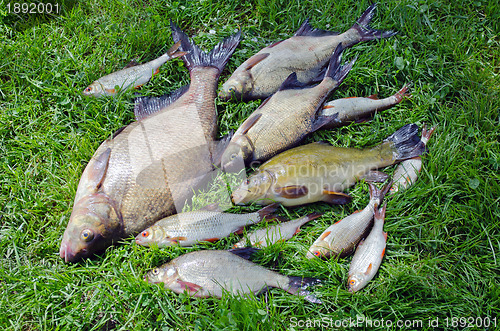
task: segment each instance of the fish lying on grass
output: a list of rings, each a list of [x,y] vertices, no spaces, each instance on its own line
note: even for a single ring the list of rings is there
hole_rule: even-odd
[[[393,194],[399,191],[406,189],[415,183],[422,168],[422,160],[420,156],[418,156],[413,158],[406,160],[400,163],[396,168],[393,175],[393,185],[390,190],[389,194]],[[422,136],[421,140],[424,145],[426,145],[436,128],[437,127],[433,127],[428,131],[425,125],[422,130]]]
[[[191,246],[201,241],[207,241],[212,242],[228,236],[232,233],[242,231],[245,226],[257,223],[261,221],[277,209],[278,204],[272,204],[262,209],[257,212],[245,214],[238,214],[224,213],[220,211],[200,210],[176,214],[160,220],[153,225],[139,234],[136,238],[136,243],[145,246],[156,244],[160,247],[175,245],[186,246]]]
[[[365,287],[370,280],[375,276],[380,266],[385,253],[387,233],[383,231],[384,222],[386,207],[386,203],[379,210],[376,206],[374,213],[374,225],[368,237],[360,242],[355,252],[349,268],[347,286],[349,292],[355,292]]]
[[[153,76],[159,72],[159,67],[169,60],[175,58],[180,57],[186,54],[186,52],[178,51],[181,42],[177,42],[164,54],[160,57],[146,63],[126,67],[123,69],[100,78],[88,86],[83,92],[84,95],[97,97],[114,95],[121,91],[131,88],[137,88],[148,82]]]
[[[182,255],[163,265],[148,272],[144,278],[150,283],[163,283],[165,287],[179,294],[186,292],[193,297],[222,297],[224,293],[235,294],[259,293],[271,287],[279,288],[292,294],[302,296],[308,301],[314,303],[322,302],[304,288],[320,283],[320,279],[287,276],[271,271],[244,258],[236,255],[255,250],[254,248],[246,248],[242,250],[225,251],[221,250],[209,250],[195,251]]]
[[[193,189],[203,183],[214,170],[214,164],[218,163],[226,142],[216,142],[217,118],[214,102],[219,75],[239,42],[240,32],[219,43],[208,55],[202,51],[176,26],[172,24],[174,42],[180,40],[182,51],[188,52],[183,58],[190,72],[191,83],[188,89],[168,100],[170,104],[147,103],[147,98],[140,100],[139,115],[145,114],[142,119],[127,125],[101,144],[85,168],[78,186],[72,213],[61,243],[60,256],[67,262],[73,262],[102,250],[118,239],[137,234],[157,221],[182,209],[186,201],[193,193]]]
[[[320,128],[326,123],[331,121],[333,117],[325,116],[317,116],[317,112],[330,93],[339,86],[351,69],[354,61],[344,66],[340,66],[341,60],[342,46],[338,45],[333,54],[327,71],[321,83],[313,87],[305,87],[298,84],[295,73],[292,73],[282,85],[278,91],[265,101],[256,109],[234,134],[228,147],[222,157],[221,163],[224,170],[235,168],[241,170],[240,166],[244,160],[248,164],[254,160],[264,161],[278,153],[296,144],[308,134]]]
[[[383,99],[379,99],[374,95],[367,97],[353,97],[337,99],[329,102],[324,105],[323,109],[319,112],[319,116],[333,117],[337,113],[337,117],[322,127],[326,129],[338,127],[346,125],[354,121],[364,121],[369,119],[377,111],[381,111],[389,108],[401,102],[406,97],[410,96],[407,92],[409,86],[405,86],[395,94],[389,97]]]
[[[421,155],[425,152],[425,146],[418,136],[418,126],[414,124],[407,124],[376,146],[363,149],[335,147],[325,143],[317,142],[297,147],[286,151],[272,158],[259,167],[255,173],[249,176],[248,180],[233,191],[231,198],[235,204],[247,204],[253,202],[264,205],[275,202],[279,202],[286,206],[293,206],[320,201],[338,204],[348,203],[352,198],[348,195],[341,192],[363,178],[369,181],[385,181],[388,177],[385,173],[373,170],[394,164],[403,160]]]
[[[317,29],[310,26],[308,21],[304,22],[292,37],[275,43],[264,48],[241,64],[223,85],[219,95],[220,99],[227,100],[233,97],[238,100],[247,100],[267,98],[277,91],[281,85],[292,72],[296,73],[299,82],[306,84],[321,80],[324,75],[325,68],[332,53],[339,44],[346,48],[363,41],[390,37],[397,33],[390,31],[380,31],[373,29],[368,25],[373,17],[376,4],[372,4],[349,30],[340,34],[334,32]]]
[[[308,250],[306,257],[310,259],[316,257],[343,257],[349,255],[354,249],[356,245],[369,230],[373,220],[374,210],[381,202],[389,186],[387,186],[385,190],[381,191],[374,185],[369,182],[370,194],[370,200],[365,208],[346,217],[328,227],[315,241]]]
[[[251,232],[244,238],[235,244],[232,248],[244,248],[248,242],[251,246],[260,247],[266,247],[280,241],[285,241],[291,238],[300,231],[300,227],[304,224],[318,218],[323,215],[320,213],[312,213],[306,216],[286,222],[284,222]]]

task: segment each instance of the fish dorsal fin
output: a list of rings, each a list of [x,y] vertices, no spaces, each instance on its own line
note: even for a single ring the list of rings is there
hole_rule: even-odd
[[[372,264],[371,262],[365,272],[365,275],[367,275],[371,272],[372,268]]]
[[[173,103],[178,99],[189,89],[189,84],[176,90],[169,94],[159,97],[139,97],[135,99],[134,112],[136,120],[141,120],[150,116],[166,108]]]
[[[267,47],[267,48],[271,48],[276,46],[284,41],[285,40],[280,40],[282,41],[278,41],[268,46]]]
[[[205,211],[209,211],[222,212],[222,208],[220,207],[219,203],[211,203],[213,204],[209,204],[199,209],[200,210]]]
[[[230,249],[227,251],[238,256],[244,259],[249,260],[250,260],[251,256],[258,251],[260,251],[260,249],[253,247],[246,247],[242,248]]]
[[[301,26],[295,33],[294,36],[314,36],[318,37],[319,36],[336,35],[340,34],[337,32],[329,31],[313,28],[309,23],[309,19],[306,19],[306,20]]]
[[[262,116],[262,113],[258,113],[250,117],[244,122],[240,128],[241,130],[241,134],[243,135],[247,134],[250,129],[255,125]]]
[[[377,94],[373,94],[367,97],[368,98],[374,100],[379,100],[378,96]]]
[[[139,65],[139,63],[134,59],[132,59],[124,68],[124,69],[132,67]]]
[[[245,68],[245,70],[250,70],[256,65],[269,56],[269,53],[260,53],[262,54],[257,54],[248,59]]]
[[[109,162],[111,152],[111,148],[107,148],[107,149],[94,159],[92,163],[89,163],[90,167],[88,177],[88,186],[92,187],[97,191],[101,186],[105,178]]]
[[[294,185],[289,185],[291,186],[279,187],[275,189],[275,193],[281,197],[288,199],[296,199],[304,196],[308,194],[308,190],[306,186]]]
[[[300,82],[297,78],[297,74],[294,72],[287,77],[278,90],[278,91],[292,89],[297,89],[306,87],[308,84]]]

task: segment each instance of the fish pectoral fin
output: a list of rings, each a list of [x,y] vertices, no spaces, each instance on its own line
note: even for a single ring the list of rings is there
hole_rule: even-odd
[[[100,188],[105,178],[107,171],[111,152],[111,148],[108,148],[103,152],[96,158],[94,160],[91,165],[88,177],[88,186],[92,188],[96,191]]]
[[[292,72],[285,80],[281,85],[278,90],[278,91],[292,89],[301,89],[306,87],[309,85],[306,83],[300,82],[297,77],[297,76],[296,72]]]
[[[109,94],[114,94],[116,93],[116,89],[114,88],[107,88],[103,89]]]
[[[333,121],[337,120],[339,113],[335,113],[335,114],[327,116],[318,116],[314,121],[311,128],[310,132],[312,132],[316,131],[325,125]]]
[[[243,135],[247,134],[250,129],[255,125],[262,116],[262,113],[258,113],[250,117],[242,124],[240,128],[241,130],[241,134]]]
[[[253,247],[245,247],[243,248],[229,249],[228,251],[231,253],[236,255],[244,259],[249,260],[254,253],[261,250],[261,249]]]
[[[365,270],[365,275],[367,275],[371,272],[372,268],[372,263],[370,263],[366,271]]]
[[[325,240],[325,238],[329,236],[331,233],[331,231],[326,231],[328,232],[324,232],[318,239],[319,240]]]
[[[217,241],[221,239],[219,238],[207,238],[209,239],[204,239],[204,241],[211,242],[212,242],[212,243]]]
[[[262,54],[257,54],[251,57],[248,61],[245,69],[248,70],[252,69],[252,68],[270,55],[270,53],[260,53]]]
[[[306,186],[292,185],[290,186],[280,187],[275,189],[275,193],[279,196],[288,199],[295,199],[303,197],[308,194],[308,190]]]
[[[345,204],[349,203],[352,199],[353,198],[349,195],[341,192],[330,191],[328,190],[324,190],[323,193],[323,197],[322,201],[332,204]]]
[[[175,244],[179,244],[181,240],[182,241],[186,241],[187,239],[187,238],[183,236],[180,236],[176,237],[172,237],[168,239],[170,241]]]
[[[190,282],[180,281],[182,280],[177,280],[178,284],[184,289],[194,293],[197,292],[203,288],[199,285]]]
[[[389,177],[390,176],[385,173],[380,171],[372,170],[365,174],[360,177],[360,179],[365,179],[365,181],[372,182],[382,182],[386,181]]]

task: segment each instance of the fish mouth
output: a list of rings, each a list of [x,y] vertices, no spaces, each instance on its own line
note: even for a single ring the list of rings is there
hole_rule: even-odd
[[[67,242],[62,242],[61,245],[59,254],[60,256],[66,263],[71,262],[75,262],[79,260],[86,255],[87,255],[87,249],[83,249],[80,251],[75,253],[71,247],[69,246]]]

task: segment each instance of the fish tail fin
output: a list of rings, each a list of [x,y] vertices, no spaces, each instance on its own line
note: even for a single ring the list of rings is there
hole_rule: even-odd
[[[315,278],[299,277],[293,276],[289,276],[289,282],[288,287],[286,291],[294,295],[304,296],[304,299],[312,303],[322,303],[322,301],[305,289],[308,287],[319,284],[322,280]]]
[[[187,54],[187,52],[179,50],[181,43],[182,42],[178,41],[172,46],[168,49],[166,53],[162,55],[163,59],[164,57],[166,61],[167,60],[183,56]]]
[[[215,46],[209,54],[205,53],[191,40],[188,37],[178,26],[171,21],[171,25],[172,35],[175,42],[180,42],[181,44],[180,51],[189,52],[182,57],[187,67],[190,71],[196,67],[202,67],[211,66],[217,68],[221,72],[236,48],[240,41],[241,35],[241,30],[231,36],[226,38]]]
[[[386,38],[393,36],[398,33],[394,31],[383,31],[374,29],[369,26],[369,24],[373,18],[374,12],[376,8],[376,3],[374,3],[368,7],[362,15],[352,27],[354,29],[359,33],[360,37],[359,42],[377,39]]]
[[[332,55],[327,69],[324,78],[331,78],[336,82],[336,86],[339,86],[341,84],[352,68],[357,58],[357,57],[350,62],[344,65],[341,65],[342,53],[345,48],[340,43],[336,48]]]
[[[384,222],[386,210],[387,202],[385,202],[382,207],[378,208],[375,208],[374,213],[374,218],[375,222]]]
[[[396,163],[403,160],[419,156],[426,152],[426,148],[424,143],[423,143],[418,135],[418,126],[415,124],[407,124],[398,130],[386,139],[386,140],[394,143],[397,151]]]
[[[434,132],[436,128],[436,126],[435,126],[428,130],[426,125],[425,124],[422,130],[422,136],[421,140],[425,143],[423,144],[427,144],[427,143]]]

